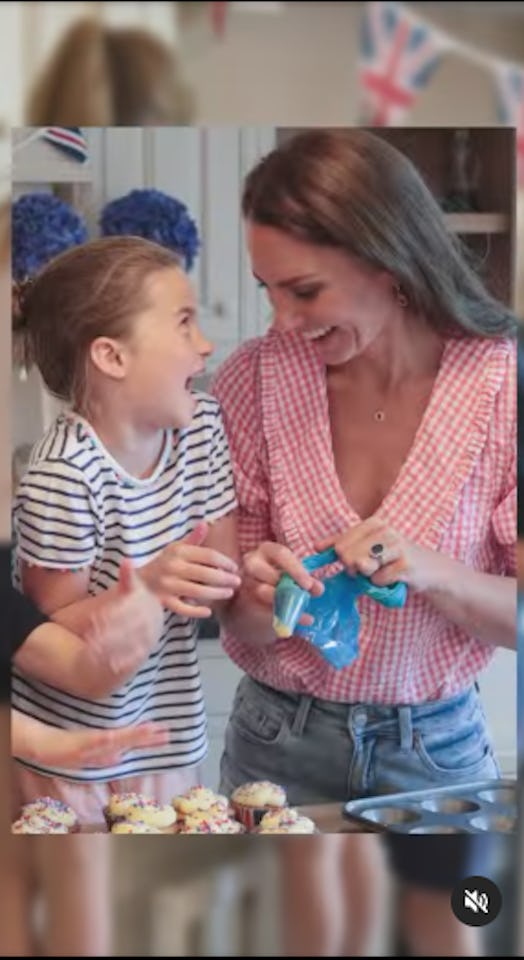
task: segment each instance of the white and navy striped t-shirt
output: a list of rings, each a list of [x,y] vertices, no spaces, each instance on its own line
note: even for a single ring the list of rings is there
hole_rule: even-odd
[[[32,453],[30,464],[17,492],[14,511],[16,558],[32,564],[55,569],[90,568],[89,593],[94,595],[115,583],[122,558],[130,557],[138,567],[149,561],[165,547],[186,535],[200,520],[215,521],[236,507],[229,453],[217,400],[199,393],[192,425],[181,431],[167,431],[159,463],[150,477],[141,480],[126,474],[99,441],[89,424],[75,414],[61,414]],[[197,764],[203,760],[207,747],[206,723],[196,645],[196,621],[166,611],[162,637],[144,664],[125,686],[103,700],[94,701],[67,694],[13,671],[13,704],[25,713],[58,727],[111,727],[151,720],[162,721],[172,731],[168,745],[129,752],[121,763],[108,767],[81,771],[35,765],[36,770],[74,780],[104,781]]]

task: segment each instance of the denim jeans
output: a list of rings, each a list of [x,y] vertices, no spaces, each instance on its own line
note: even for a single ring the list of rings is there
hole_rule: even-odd
[[[267,779],[285,786],[290,805],[336,802],[384,793],[439,787],[500,777],[476,686],[450,698],[414,706],[387,706],[337,703],[275,690],[244,676],[238,687],[227,729],[221,765],[221,792],[229,795],[236,786],[251,780]],[[420,888],[449,891],[466,876],[489,875],[493,851],[493,834],[403,835],[385,834],[386,851],[395,875],[406,884]]]
[[[221,766],[221,791],[228,793],[245,781],[265,779],[282,784],[287,790],[289,803],[293,805],[340,801],[386,793],[445,786],[500,777],[500,771],[494,755],[477,689],[473,687],[447,699],[411,706],[385,706],[373,704],[344,704],[276,690],[244,676],[238,686],[226,733]]]

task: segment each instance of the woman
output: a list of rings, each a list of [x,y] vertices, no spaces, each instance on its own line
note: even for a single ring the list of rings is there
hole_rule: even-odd
[[[230,791],[242,781],[265,778],[285,784],[291,804],[346,800],[353,797],[449,785],[499,776],[477,689],[477,678],[498,647],[515,645],[515,318],[489,296],[448,231],[438,206],[409,160],[368,131],[304,132],[263,159],[247,178],[242,205],[253,272],[268,293],[275,320],[267,335],[242,346],[219,370],[214,389],[222,405],[232,453],[239,503],[240,536],[245,572],[243,587],[231,615],[224,648],[246,674],[239,686],[226,735],[221,790]],[[323,589],[299,559],[330,544],[349,573],[361,572],[381,586],[403,579],[409,589],[404,609],[389,611],[368,598],[360,599],[360,654],[346,669],[334,670],[302,636],[276,641],[270,617],[275,585],[284,570],[314,595]],[[407,846],[395,843],[395,860],[411,888],[408,904],[410,949],[421,954],[447,924],[448,949],[455,955],[473,950],[458,922],[453,943],[449,896],[425,898],[423,871],[405,863]],[[461,877],[475,872],[470,848],[444,862],[437,883],[446,891]],[[428,865],[430,885],[432,848],[417,857]]]

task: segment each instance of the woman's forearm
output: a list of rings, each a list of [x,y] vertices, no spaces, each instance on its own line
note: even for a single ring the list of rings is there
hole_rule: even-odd
[[[162,633],[164,626],[164,613],[160,601],[147,590],[130,563],[126,561],[121,564],[118,583],[96,596],[81,598],[68,605],[57,603],[59,591],[55,591],[54,602],[48,604],[48,613],[54,621],[41,624],[26,638],[15,658],[16,665],[25,673],[67,692],[99,699],[107,696],[126,682],[147,659]]]
[[[435,554],[435,562],[430,584],[421,592],[441,613],[454,623],[486,644],[516,649],[517,585],[515,579],[476,571],[461,563],[439,554]]]
[[[53,609],[49,614],[56,623],[77,634],[82,635],[89,629],[95,616],[103,611],[118,595],[118,584],[115,584],[95,595],[89,595],[72,603]]]
[[[42,624],[34,629],[16,653],[14,659],[16,666],[25,674],[72,695],[97,699],[103,698],[120,687],[127,677],[102,658],[92,656],[87,642],[60,625],[50,621]]]

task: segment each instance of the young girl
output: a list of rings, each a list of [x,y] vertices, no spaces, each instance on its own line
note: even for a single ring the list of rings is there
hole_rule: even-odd
[[[154,649],[133,677],[121,688],[100,700],[67,694],[14,670],[13,705],[36,719],[62,727],[111,727],[159,720],[171,731],[168,745],[131,751],[122,762],[80,771],[42,763],[19,764],[17,778],[21,802],[50,793],[71,804],[83,822],[98,822],[110,792],[139,791],[164,803],[199,780],[198,768],[206,752],[206,726],[196,647],[196,618],[210,616],[213,605],[230,600],[240,582],[235,561],[215,548],[218,543],[234,554],[234,492],[228,452],[217,401],[191,390],[191,379],[202,373],[212,346],[198,330],[194,294],[173,253],[141,238],[123,237],[98,240],[70,250],[50,263],[43,272],[20,292],[15,328],[23,333],[31,359],[35,361],[49,390],[68,404],[33,451],[30,466],[19,487],[15,503],[16,575],[25,590],[47,615],[80,634],[88,617],[105,604],[115,589],[120,561],[130,557],[147,587],[160,598],[165,609],[164,628]]]

